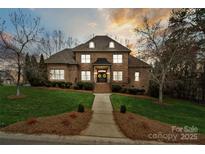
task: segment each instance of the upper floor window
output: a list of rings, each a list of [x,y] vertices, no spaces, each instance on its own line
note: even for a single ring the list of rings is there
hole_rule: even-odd
[[[90,63],[90,54],[84,54],[82,55],[81,56],[81,63]]]
[[[50,79],[55,80],[64,80],[64,70],[60,69],[54,69],[50,70],[50,76],[51,74]]]
[[[89,48],[95,48],[95,46],[94,42],[90,42],[89,44]]]
[[[91,79],[91,75],[90,71],[81,71],[81,80],[87,81]]]
[[[109,48],[115,48],[115,46],[114,42],[109,42]]]
[[[122,54],[114,54],[113,57],[113,63],[122,63]]]
[[[135,72],[135,81],[139,81],[139,72]]]
[[[122,74],[123,76],[122,71],[113,71],[113,80],[116,81],[122,81]]]

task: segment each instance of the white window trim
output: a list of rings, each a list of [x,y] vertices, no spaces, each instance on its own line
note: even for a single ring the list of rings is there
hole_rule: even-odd
[[[91,79],[91,71],[81,71],[81,80],[84,81],[90,81]]]
[[[90,63],[90,58],[91,60],[90,54],[81,54],[81,63]]]
[[[139,81],[140,79],[140,72],[135,72],[134,76],[135,74],[135,81]]]
[[[113,63],[123,63],[123,55],[121,54],[113,54]],[[120,59],[120,57],[121,57],[121,58]]]
[[[113,71],[113,81],[122,81],[123,79],[123,71]]]
[[[95,48],[95,43],[93,42],[89,42],[89,48]]]
[[[64,80],[65,78],[65,73],[64,69],[50,69],[50,79],[53,80]]]
[[[109,42],[109,48],[115,48],[115,46],[114,42]]]

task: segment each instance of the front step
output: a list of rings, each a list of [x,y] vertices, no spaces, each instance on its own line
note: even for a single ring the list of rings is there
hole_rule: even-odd
[[[111,91],[111,85],[108,83],[96,83],[93,91],[95,93],[110,93]]]

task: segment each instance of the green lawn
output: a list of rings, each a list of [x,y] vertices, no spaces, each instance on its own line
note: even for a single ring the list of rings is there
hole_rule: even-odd
[[[90,93],[71,92],[67,92],[60,90],[52,90],[40,89],[28,87],[22,87],[21,89],[21,93],[27,96],[26,98],[15,100],[8,100],[7,96],[16,94],[15,93],[15,87],[4,86],[0,86],[0,125],[6,125],[27,119],[30,117],[36,117],[54,115],[66,112],[77,110],[77,107],[79,103],[83,104],[86,108],[91,108],[93,102],[94,96]]]
[[[156,103],[153,103],[152,100],[135,98],[134,97],[124,96],[116,94],[111,95],[111,101],[115,110],[119,110],[121,104],[122,105],[126,105],[128,111],[131,112],[153,119],[166,123],[179,126],[186,126],[184,125],[190,126],[195,125],[193,126],[198,127],[200,133],[205,133],[205,106],[198,105],[187,101],[174,99],[170,99],[170,98],[165,100],[167,104],[168,105],[160,105]]]

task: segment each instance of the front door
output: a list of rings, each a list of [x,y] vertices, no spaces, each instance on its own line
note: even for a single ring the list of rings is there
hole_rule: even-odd
[[[107,74],[108,73],[104,72],[99,71],[97,74],[97,82],[107,82]]]

